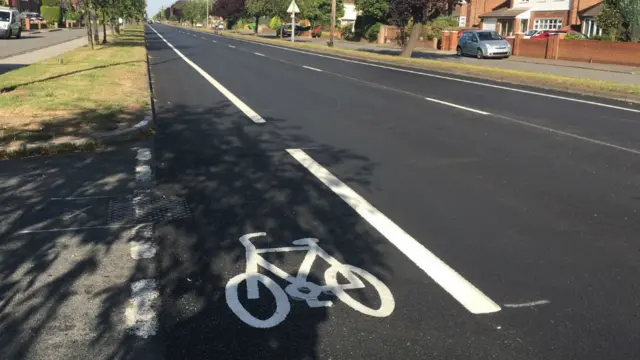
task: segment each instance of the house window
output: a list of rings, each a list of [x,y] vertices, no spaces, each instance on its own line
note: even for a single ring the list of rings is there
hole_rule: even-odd
[[[536,19],[534,22],[534,29],[539,30],[554,30],[561,29],[562,27],[562,19]]]

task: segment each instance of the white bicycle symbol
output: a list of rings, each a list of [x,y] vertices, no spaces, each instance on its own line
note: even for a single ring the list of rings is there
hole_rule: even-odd
[[[246,250],[246,271],[230,279],[226,286],[226,301],[231,310],[243,321],[249,325],[258,328],[268,328],[276,326],[284,320],[290,311],[290,301],[287,294],[296,299],[305,300],[308,306],[313,307],[332,306],[332,301],[319,301],[318,296],[322,293],[333,294],[347,305],[364,314],[376,317],[385,317],[390,315],[395,307],[395,301],[388,287],[369,272],[357,267],[343,264],[330,255],[317,245],[318,239],[306,238],[293,241],[294,246],[288,247],[258,249],[249,241],[255,237],[266,236],[264,232],[247,234],[239,239]],[[259,299],[258,282],[264,284],[276,300],[276,308],[274,314],[267,319],[260,319],[254,316],[241,304],[238,294],[238,286],[245,280],[247,284],[247,298],[252,299]],[[263,258],[260,253],[307,251],[296,277],[292,276]],[[353,274],[358,275],[370,284],[377,290],[381,303],[380,307],[376,309],[366,306],[351,297],[345,290],[365,288],[366,284]],[[329,263],[330,267],[324,273],[326,285],[322,286],[306,280],[312,265],[317,256]],[[290,283],[284,290],[277,283],[267,276],[259,273],[259,266]],[[344,284],[338,284],[338,274],[342,274],[348,283]]]

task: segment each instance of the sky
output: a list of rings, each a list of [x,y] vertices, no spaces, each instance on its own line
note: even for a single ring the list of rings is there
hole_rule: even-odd
[[[151,17],[155,15],[162,7],[162,6],[167,7],[171,5],[171,4],[175,2],[175,0],[147,0],[147,13],[149,17]]]

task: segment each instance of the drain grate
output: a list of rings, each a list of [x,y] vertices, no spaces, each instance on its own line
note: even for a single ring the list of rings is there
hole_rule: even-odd
[[[110,200],[108,206],[108,218],[107,220],[109,224],[118,223],[127,223],[127,224],[160,222],[165,221],[186,218],[191,216],[191,212],[185,200],[179,198],[166,196],[161,194],[150,192],[140,192],[133,196],[129,196]]]

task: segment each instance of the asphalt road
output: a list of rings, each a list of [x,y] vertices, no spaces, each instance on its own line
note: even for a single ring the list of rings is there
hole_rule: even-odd
[[[640,108],[636,105],[539,90],[321,56],[159,25],[146,28],[154,92],[157,135],[154,141],[120,146],[103,152],[0,162],[0,352],[9,360],[126,359],[289,359],[640,359],[638,222],[640,201],[638,169]]]
[[[636,105],[484,82],[346,61],[159,25],[147,31],[158,110],[157,181],[161,192],[185,196],[194,216],[158,227],[163,337],[167,359],[427,359],[631,359],[640,357],[638,311],[640,251],[636,238],[640,232],[638,178],[640,108]],[[280,252],[262,253],[268,261],[295,276],[298,267],[309,270],[300,253],[290,251],[292,240],[316,237],[318,246],[340,262],[366,270],[365,288],[321,293],[313,299],[333,301],[333,306],[312,306],[295,294],[278,292],[296,279],[283,280],[259,266],[246,268],[246,250],[239,240],[244,234],[267,233],[253,239],[259,248],[283,248]],[[308,274],[311,283],[332,285],[331,267],[317,259]],[[257,299],[250,299],[245,279],[258,279],[271,287],[259,285]],[[350,271],[342,269],[338,284],[348,284]]]
[[[86,29],[72,29],[70,30],[65,30],[49,32],[45,31],[36,34],[24,33],[20,39],[10,38],[12,39],[0,39],[0,58],[9,57],[28,52],[46,47],[55,45],[75,39],[86,36]]]

